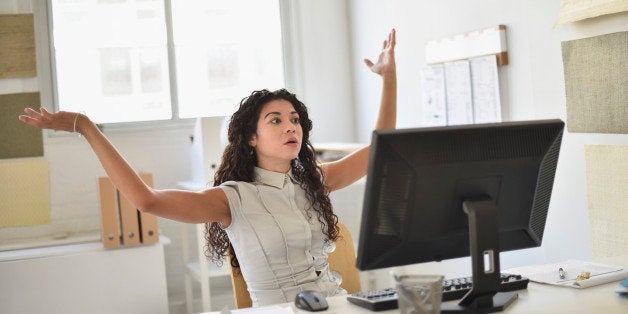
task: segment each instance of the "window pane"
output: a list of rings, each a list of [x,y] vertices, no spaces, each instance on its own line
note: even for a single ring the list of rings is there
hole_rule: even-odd
[[[130,95],[133,90],[132,84],[131,61],[131,50],[128,48],[101,48],[99,51],[100,57],[101,83],[102,95],[107,96],[126,95]]]
[[[193,1],[172,1],[173,11],[173,27],[177,73],[178,98],[180,117],[185,118],[200,116],[225,115],[233,113],[242,98],[249,95],[252,91],[265,88],[272,90],[284,87],[284,75],[279,4],[277,0],[240,0],[236,1],[212,0],[195,0]]]
[[[95,121],[99,123],[170,119],[172,115],[170,96],[166,39],[166,31],[163,0],[52,0],[53,38],[59,110],[84,111]]]

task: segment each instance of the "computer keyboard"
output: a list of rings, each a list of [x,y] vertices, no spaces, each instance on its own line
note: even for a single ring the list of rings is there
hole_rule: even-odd
[[[385,289],[363,291],[351,294],[347,298],[348,301],[357,305],[368,309],[372,311],[380,311],[398,308],[397,302],[398,296],[395,288],[387,288]],[[443,288],[442,301],[447,301],[461,299],[472,287],[472,277],[457,278],[443,280]],[[500,288],[502,292],[526,289],[529,281],[529,279],[520,275],[506,274],[501,273]]]

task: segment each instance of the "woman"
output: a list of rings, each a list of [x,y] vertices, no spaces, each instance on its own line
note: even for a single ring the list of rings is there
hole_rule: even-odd
[[[324,244],[335,240],[338,236],[337,217],[332,210],[329,192],[345,187],[366,174],[369,152],[368,146],[334,162],[317,165],[309,137],[312,125],[305,106],[292,94],[284,90],[273,91],[261,90],[242,100],[239,108],[230,121],[228,135],[229,142],[215,176],[215,186],[198,192],[175,190],[156,190],[145,185],[140,178],[89,118],[83,114],[67,112],[50,113],[42,107],[39,112],[27,107],[20,120],[35,127],[78,132],[87,140],[113,183],[140,211],[179,221],[193,223],[207,223],[208,256],[215,261],[220,261],[229,254],[234,265],[239,265],[255,306],[293,301],[300,290],[318,290],[329,296],[345,292],[330,276]],[[376,129],[395,128],[396,118],[396,72],[394,55],[395,33],[394,28],[386,39],[376,64],[365,58],[366,65],[384,80]]]

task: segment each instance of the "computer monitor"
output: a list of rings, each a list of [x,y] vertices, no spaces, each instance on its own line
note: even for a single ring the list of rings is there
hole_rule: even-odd
[[[471,256],[472,264],[473,288],[460,303],[462,307],[476,307],[497,306],[496,293],[499,289],[499,252],[541,246],[564,126],[561,120],[540,120],[442,127],[384,130],[373,131],[358,249],[357,264],[359,269],[366,270]]]

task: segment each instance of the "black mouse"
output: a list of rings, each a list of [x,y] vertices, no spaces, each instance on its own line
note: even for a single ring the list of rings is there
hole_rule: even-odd
[[[325,297],[321,292],[313,290],[305,290],[298,293],[295,298],[295,306],[300,309],[314,312],[315,311],[323,311],[328,309],[328,305],[327,301]]]

